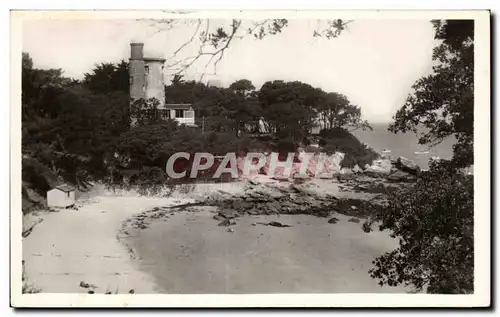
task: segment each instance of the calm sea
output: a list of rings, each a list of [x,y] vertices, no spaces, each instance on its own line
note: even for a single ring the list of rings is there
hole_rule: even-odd
[[[451,137],[445,140],[440,144],[431,148],[427,146],[418,144],[418,136],[411,132],[394,134],[387,130],[389,124],[377,124],[372,126],[374,131],[365,131],[359,130],[352,132],[360,141],[365,143],[376,150],[381,151],[387,149],[391,150],[390,156],[397,157],[402,156],[412,160],[422,168],[428,168],[429,159],[434,155],[443,159],[450,159],[453,153],[452,146],[456,142],[454,137]],[[418,154],[418,152],[426,152],[430,152],[426,154]]]

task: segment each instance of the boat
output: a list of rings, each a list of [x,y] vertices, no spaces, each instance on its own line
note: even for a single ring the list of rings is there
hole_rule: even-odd
[[[386,154],[384,153],[391,153],[391,150],[387,149],[383,149],[382,152],[382,153]]]
[[[414,152],[415,155],[425,155],[431,153],[428,151],[424,151],[420,152]]]

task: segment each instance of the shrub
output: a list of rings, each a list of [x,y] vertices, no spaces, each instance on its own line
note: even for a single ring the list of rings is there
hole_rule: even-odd
[[[320,133],[319,145],[322,146],[324,151],[331,153],[338,151],[346,154],[340,166],[351,168],[355,166],[356,164],[363,168],[365,164],[370,164],[380,156],[375,151],[359,141],[356,137],[343,128],[332,128],[334,129],[322,130]]]
[[[418,290],[426,289],[427,293],[473,293],[474,260],[473,239],[473,181],[472,176],[464,176],[442,163],[432,163],[429,172],[421,174],[415,185],[411,187],[389,195],[387,206],[376,216],[376,220],[381,221],[380,230],[391,230],[391,236],[400,238],[399,248],[377,258],[374,262],[375,267],[370,272],[371,276],[379,280],[379,284],[393,286],[401,284],[412,285]]]

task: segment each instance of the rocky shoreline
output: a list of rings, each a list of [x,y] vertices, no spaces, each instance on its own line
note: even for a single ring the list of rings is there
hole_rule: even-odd
[[[129,261],[139,257],[132,242],[135,236],[156,222],[168,222],[181,214],[206,215],[208,230],[220,228],[224,231],[249,234],[244,226],[268,227],[272,230],[289,230],[302,232],[301,225],[286,221],[308,214],[317,226],[342,224],[342,232],[353,226],[363,229],[363,223],[381,208],[384,203],[387,192],[413,184],[415,176],[392,167],[391,173],[341,173],[330,179],[273,179],[263,175],[231,184],[197,184],[190,193],[174,193],[168,198],[143,197],[125,194],[119,197],[108,196],[100,192],[95,204],[85,204],[78,210],[47,214],[42,225],[26,238],[23,259],[27,261],[27,272],[30,279],[45,292],[57,291],[88,292],[79,285],[83,278],[85,282],[104,285],[104,291],[119,288],[121,292],[133,289],[140,292],[150,292],[158,286],[150,280],[149,275],[138,271]],[[73,237],[71,241],[86,241],[83,245],[76,247],[58,239],[58,235],[53,234],[54,228],[59,228],[63,223],[72,225],[64,230],[64,236]],[[92,238],[86,237],[86,232],[82,227],[96,225]],[[112,270],[103,275],[98,269],[102,263],[107,263]],[[70,266],[57,269],[65,258],[73,262]],[[67,275],[54,277],[52,271],[63,270]],[[85,264],[92,259],[92,268]]]
[[[124,223],[120,232],[121,239],[132,235],[137,230],[143,230],[148,228],[151,222],[160,220],[167,221],[169,217],[180,211],[194,212],[209,208],[214,215],[213,219],[217,221],[218,226],[230,227],[236,224],[238,218],[248,215],[252,216],[263,215],[310,215],[326,219],[330,223],[336,223],[334,215],[337,213],[351,217],[350,222],[359,223],[363,220],[368,220],[382,209],[388,193],[396,191],[401,188],[410,186],[415,182],[420,169],[410,161],[403,158],[395,160],[384,158],[373,162],[373,166],[366,166],[365,170],[356,173],[351,170],[343,169],[343,173],[337,175],[332,179],[275,179],[262,176],[251,179],[245,180],[246,183],[239,192],[231,193],[220,191],[190,203],[174,206],[156,207],[138,214]],[[133,250],[127,246],[133,257]]]
[[[176,204],[163,205],[159,204],[134,215],[122,223],[118,238],[140,270],[152,276],[158,284],[161,293],[217,293],[280,292],[293,290],[297,292],[398,292],[409,291],[404,289],[381,288],[368,274],[372,261],[378,256],[394,249],[398,243],[388,232],[372,231],[373,217],[382,210],[388,193],[413,184],[417,178],[413,175],[394,168],[390,174],[355,173],[338,175],[331,179],[288,180],[272,178],[262,175],[233,184],[232,190],[213,184],[202,184],[211,188],[205,195],[190,195],[194,199],[180,201]],[[245,276],[251,272],[261,272],[250,281]]]

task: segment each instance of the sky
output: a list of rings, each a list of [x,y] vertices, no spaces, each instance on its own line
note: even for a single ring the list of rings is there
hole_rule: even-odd
[[[315,20],[291,20],[282,33],[259,40],[248,36],[233,41],[217,67],[215,76],[212,64],[205,70],[206,60],[200,60],[187,70],[185,79],[199,79],[201,73],[205,73],[204,80],[212,80],[227,86],[239,79],[249,79],[258,88],[268,80],[301,81],[329,92],[337,92],[346,95],[352,103],[361,107],[363,118],[372,123],[390,122],[393,115],[403,105],[407,95],[412,92],[411,86],[417,79],[430,73],[432,65],[432,48],[436,44],[431,23],[426,20],[353,20],[339,37],[331,39],[313,38],[312,33],[319,23]],[[53,19],[27,20],[23,26],[23,51],[29,53],[36,68],[62,68],[65,76],[81,79],[84,73],[91,71],[94,64],[104,62],[118,62],[123,59],[128,60],[130,53],[129,43],[134,41],[144,42],[145,56],[168,58],[166,63],[195,54],[200,45],[195,41],[186,46],[175,58],[172,54],[188,40],[196,29],[196,20],[181,20],[172,28],[167,30],[164,25],[151,21],[96,19],[85,20]],[[214,20],[209,22],[213,28],[223,25],[229,28],[230,20]],[[166,83],[173,77],[168,69],[165,77]],[[245,20],[243,26],[250,26],[254,21]]]

